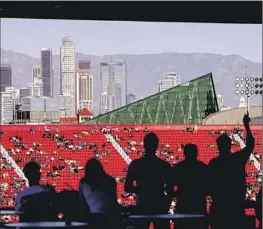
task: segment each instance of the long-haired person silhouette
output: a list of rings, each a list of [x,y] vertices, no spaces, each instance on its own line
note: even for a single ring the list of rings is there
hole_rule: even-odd
[[[169,178],[170,168],[170,164],[160,159],[156,156],[156,151],[158,147],[159,141],[158,137],[153,133],[148,133],[144,138],[144,143],[145,155],[141,158],[133,161],[129,166],[125,184],[125,191],[129,193],[135,193],[137,198],[136,202],[137,214],[164,214],[168,213],[171,201],[165,193],[165,186],[167,185]],[[162,229],[169,228],[169,223],[165,222],[154,222],[154,229]],[[138,224],[138,228],[143,229],[149,227],[150,222],[143,222]],[[136,184],[135,186],[134,181]]]
[[[171,192],[173,192],[175,186],[177,186],[177,190],[174,195],[177,200],[176,209],[176,213],[187,214],[207,214],[206,209],[206,197],[209,191],[208,188],[209,181],[208,180],[208,166],[197,159],[198,153],[198,147],[194,144],[187,144],[184,148],[184,153],[185,159],[176,165],[172,168],[171,177],[171,182],[169,185]],[[187,219],[176,222],[176,229],[204,229],[208,227],[204,219]]]
[[[89,214],[90,213],[89,222],[92,228],[98,229],[113,228],[118,228],[119,218],[119,214],[117,200],[117,184],[115,179],[107,174],[106,173],[101,164],[97,159],[93,158],[88,160],[85,167],[85,176],[80,180],[79,187],[80,200],[84,202],[88,205],[90,212],[86,213]]]
[[[254,148],[254,143],[255,141],[249,126],[251,120],[248,114],[245,114],[243,120],[244,126],[246,130],[246,146],[238,152],[232,153],[231,150],[231,139],[225,134],[218,137],[217,142],[219,152],[219,156],[211,160],[209,164],[210,183],[212,200],[211,212],[212,220],[212,229],[221,229],[246,228],[244,208],[246,188],[245,187],[245,166]]]

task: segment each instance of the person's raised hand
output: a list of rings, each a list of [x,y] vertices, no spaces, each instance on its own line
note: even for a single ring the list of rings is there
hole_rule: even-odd
[[[249,113],[248,113],[246,114],[245,114],[243,118],[243,122],[245,126],[248,126],[251,120],[249,116]]]

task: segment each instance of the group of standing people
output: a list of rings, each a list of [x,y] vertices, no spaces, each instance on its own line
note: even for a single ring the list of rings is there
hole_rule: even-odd
[[[191,214],[202,214],[207,215],[206,206],[206,196],[212,196],[211,219],[209,223],[213,229],[223,229],[244,228],[245,222],[244,206],[245,194],[245,166],[254,147],[254,139],[249,126],[250,120],[249,116],[245,115],[243,120],[247,135],[246,146],[240,151],[235,153],[231,153],[231,139],[225,134],[221,135],[217,140],[217,144],[219,151],[219,156],[210,161],[209,165],[204,164],[198,160],[198,147],[194,144],[189,144],[184,147],[185,160],[171,168],[170,164],[160,159],[156,155],[156,151],[158,147],[159,141],[158,137],[153,133],[147,134],[144,139],[144,143],[145,155],[141,158],[133,161],[129,166],[124,188],[126,192],[136,194],[136,212],[139,214],[167,214],[173,198],[177,198],[176,213]],[[93,217],[88,217],[89,222],[97,229],[115,229],[119,228],[120,214],[117,201],[117,187],[116,180],[112,177],[106,174],[101,164],[98,160],[93,158],[88,161],[85,168],[85,176],[79,181],[79,200],[85,212]],[[33,162],[29,162],[24,168],[24,172],[29,181],[29,187],[18,194],[16,198],[16,210],[24,211],[35,206],[26,204],[31,200],[26,197],[41,193],[53,193],[50,188],[39,185],[40,175],[40,166]],[[183,220],[176,222],[176,229],[208,229],[208,221],[203,220]],[[162,229],[169,228],[169,222],[159,222],[154,222],[154,229]],[[148,228],[150,222],[145,221],[138,224],[138,229],[143,229]],[[44,198],[46,209],[51,206],[47,204],[53,202]]]
[[[154,133],[147,134],[144,139],[145,156],[132,162],[129,167],[125,185],[125,191],[137,194],[137,210],[139,214],[167,214],[172,200],[175,196],[177,200],[176,209],[176,213],[191,214],[200,214],[207,215],[206,202],[206,197],[210,196],[212,200],[210,212],[210,220],[203,219],[199,220],[186,219],[177,221],[175,225],[177,229],[207,229],[209,223],[212,229],[221,229],[246,228],[245,207],[245,167],[250,155],[254,148],[254,138],[249,125],[251,120],[247,113],[243,119],[244,126],[246,131],[246,145],[240,152],[231,153],[231,140],[227,134],[223,134],[217,138],[217,145],[219,153],[218,157],[212,159],[208,165],[198,161],[198,147],[194,144],[189,144],[185,145],[184,150],[185,160],[179,163],[172,168],[168,163],[156,157],[156,151],[158,147],[159,139]],[[154,224],[154,229],[162,229],[169,228],[169,222],[155,221]],[[144,222],[139,225],[139,228],[148,228],[150,222]]]

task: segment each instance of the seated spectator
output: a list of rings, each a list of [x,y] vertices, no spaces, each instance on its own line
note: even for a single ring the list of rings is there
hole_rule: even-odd
[[[33,127],[31,127],[29,131],[30,134],[32,134],[36,133],[36,129]]]
[[[54,203],[56,192],[52,187],[40,185],[39,183],[41,175],[40,167],[37,163],[33,162],[29,162],[24,166],[23,172],[29,183],[29,187],[19,192],[16,197],[15,206],[15,211],[22,211],[26,213],[21,216],[20,221],[34,221],[55,220],[56,215],[53,203]]]
[[[114,178],[106,174],[100,162],[94,158],[87,161],[85,168],[85,176],[80,181],[79,186],[79,190],[80,200],[88,205],[91,214],[90,221],[92,228],[99,229],[113,228],[117,228],[118,221],[117,196],[117,186],[116,182]]]
[[[59,212],[63,213],[61,217],[63,219],[61,220],[70,221],[85,221],[87,220],[84,214],[82,213],[86,212],[90,212],[87,206],[82,204],[79,199],[79,192],[74,190],[71,186],[66,183],[69,186],[70,190],[62,190],[58,195],[57,205],[58,205]]]
[[[128,156],[129,150],[127,146],[124,150],[125,154],[127,154]]]

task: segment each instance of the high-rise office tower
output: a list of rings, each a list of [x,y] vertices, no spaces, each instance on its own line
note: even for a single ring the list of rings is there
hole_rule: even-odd
[[[41,75],[43,83],[43,96],[49,97],[53,97],[54,95],[54,84],[53,75],[52,56],[52,50],[50,49],[44,48],[42,49],[41,50]]]
[[[123,61],[118,61],[120,62],[112,63],[108,63],[102,62],[100,66],[101,89],[100,114],[101,113],[102,114],[118,108],[127,104],[127,67],[125,62]]]
[[[1,64],[0,69],[0,92],[5,92],[5,88],[7,87],[11,87],[12,85],[12,69],[10,65],[6,65],[2,64],[4,65]]]
[[[32,69],[32,80],[28,85],[29,91],[29,95],[35,97],[41,97],[44,95],[43,91],[44,87],[43,86],[43,82],[41,72],[41,66],[39,65],[34,65]],[[49,71],[45,71],[45,76],[49,74],[46,73]],[[46,77],[46,79],[45,77],[46,83],[48,78]],[[48,90],[49,92],[48,88],[45,88],[47,92]],[[53,76],[51,79],[51,83],[53,78]],[[49,88],[53,88],[53,84],[52,86]],[[53,75],[53,71],[52,74],[50,75]],[[45,60],[44,63],[46,62],[47,63]],[[41,52],[42,54],[42,51]],[[43,61],[42,62],[43,64]]]
[[[77,69],[76,72],[76,110],[79,111],[83,109],[83,108],[87,108],[89,111],[93,112],[93,78],[88,69]]]
[[[90,72],[91,64],[90,60],[80,60],[79,63],[79,69],[82,69],[89,70]]]
[[[20,97],[20,89],[18,89],[14,87],[6,87],[6,88],[5,92],[10,93],[12,93],[14,98],[17,99],[21,98]]]
[[[2,114],[2,117],[6,116],[6,118],[10,120],[10,118],[13,119],[13,118],[16,119],[16,115],[15,110],[16,105],[20,104],[21,101],[20,96],[20,89],[18,89],[14,87],[6,87],[6,91],[1,93],[3,97],[2,96],[2,100],[0,104],[0,108],[4,108],[2,109],[0,109],[4,114]],[[10,103],[12,104],[13,108],[12,109],[12,115],[11,112],[11,106],[7,104]],[[11,98],[12,98],[12,102],[11,103]]]
[[[60,111],[60,117],[66,118],[71,117],[75,117],[75,96],[72,95],[68,93],[64,93],[59,95]]]
[[[35,77],[34,81],[29,83],[29,95],[35,97],[42,97],[43,95],[43,84],[42,79],[36,78]]]
[[[221,111],[224,105],[224,103],[223,96],[221,94],[217,94],[217,99],[219,110],[220,111]]]
[[[10,122],[14,119],[14,96],[12,92],[0,92],[0,122],[1,124],[5,123],[6,124]]]
[[[166,73],[164,77],[164,79],[159,81],[159,92],[166,90],[172,87],[176,86],[180,84],[180,76],[176,73],[172,72],[170,73]]]
[[[41,66],[39,65],[34,65],[32,69],[32,80],[34,83],[34,79],[42,79],[41,72]]]
[[[75,65],[75,49],[72,38],[68,37],[66,37],[62,39],[62,45],[60,49],[60,96],[61,99],[62,97],[64,102],[61,102],[63,105],[67,98],[68,99],[70,100],[69,103],[72,103],[71,98],[71,96],[75,97],[76,86]],[[66,112],[64,113],[68,115],[68,117],[75,117],[76,115],[75,99],[74,102],[73,108]]]
[[[30,95],[30,91],[29,88],[20,88],[19,91],[20,98],[26,97]]]

